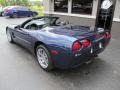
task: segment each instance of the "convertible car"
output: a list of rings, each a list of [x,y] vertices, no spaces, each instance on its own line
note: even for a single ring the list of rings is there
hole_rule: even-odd
[[[33,53],[36,57],[42,69],[49,71],[53,69],[55,67],[63,69],[74,68],[82,64],[90,61],[91,59],[92,58],[96,56],[100,53],[104,51],[110,40],[111,36],[110,32],[100,28],[95,29],[88,26],[72,25],[64,23],[60,23],[59,21],[60,21],[58,17],[50,17],[44,16],[46,17],[38,17],[30,19],[26,21],[20,25],[7,26],[6,28],[6,32],[8,40],[11,43],[17,43],[23,46]]]

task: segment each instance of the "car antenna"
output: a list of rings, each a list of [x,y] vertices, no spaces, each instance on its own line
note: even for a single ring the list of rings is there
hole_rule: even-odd
[[[72,24],[70,21],[70,17],[72,16],[69,16],[67,21],[69,26],[71,30],[73,29]]]

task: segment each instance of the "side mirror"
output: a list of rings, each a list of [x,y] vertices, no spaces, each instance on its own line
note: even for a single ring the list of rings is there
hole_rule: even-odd
[[[20,29],[21,27],[21,25],[17,25],[16,27],[15,25],[15,29]]]

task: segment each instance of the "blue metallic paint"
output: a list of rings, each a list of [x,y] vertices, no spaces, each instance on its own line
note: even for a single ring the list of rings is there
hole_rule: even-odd
[[[95,55],[101,53],[105,49],[108,44],[110,40],[111,39],[107,39],[107,40],[102,37],[103,38],[97,38],[95,37],[97,32],[95,31],[88,31],[90,30],[82,31],[81,27],[80,29],[79,27],[79,31],[75,32],[76,31],[66,32],[67,33],[60,31],[62,32],[55,32],[61,30],[62,30],[63,27],[51,27],[54,29],[48,30],[31,30],[31,31],[24,29],[16,29],[13,27],[7,27],[7,29],[8,31],[9,29],[14,41],[22,45],[28,49],[33,53],[34,53],[35,49],[35,43],[37,42],[41,42],[47,47],[51,54],[52,58],[53,61],[55,66],[63,69],[68,68],[76,67],[77,66],[85,62],[86,62],[92,58],[94,54]],[[90,46],[86,48],[82,47],[81,50],[74,52],[72,50],[72,46],[75,41],[78,40],[80,41],[84,39],[89,39],[91,41],[91,45]],[[54,50],[55,50],[59,52],[60,53],[56,55],[52,55],[51,51]],[[98,46],[99,42],[102,42],[104,48],[100,49]],[[91,49],[95,50],[93,51],[95,52],[91,54]],[[67,28],[66,30],[68,30]],[[83,33],[84,31],[84,35]]]
[[[15,13],[18,17],[23,16],[33,16],[35,13],[36,15],[39,14],[35,11],[29,10],[30,9],[26,10],[22,9],[22,8],[18,10],[16,10],[16,7],[11,8],[8,12],[3,13],[5,14],[5,16],[13,17],[13,16]]]

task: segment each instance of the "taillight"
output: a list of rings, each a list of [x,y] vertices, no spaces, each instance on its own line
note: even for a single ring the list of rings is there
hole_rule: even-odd
[[[87,39],[83,40],[82,41],[82,45],[86,48],[90,45],[90,41]]]
[[[52,55],[56,55],[60,53],[56,50],[53,50],[51,51]]]
[[[81,49],[82,45],[79,41],[77,41],[73,43],[72,49],[73,51],[77,51]]]
[[[104,34],[104,38],[107,39],[111,38],[111,34],[109,32],[105,32]]]

